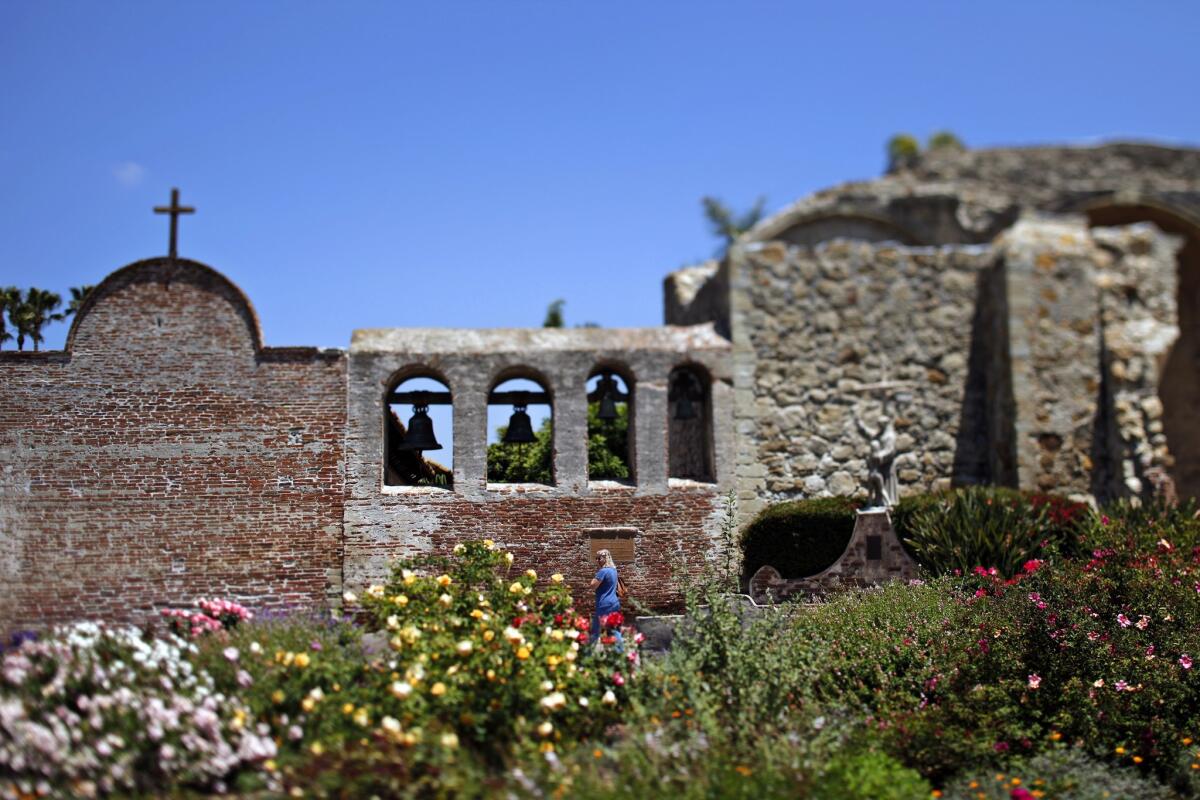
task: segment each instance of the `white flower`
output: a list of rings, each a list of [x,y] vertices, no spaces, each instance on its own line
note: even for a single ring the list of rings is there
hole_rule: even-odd
[[[617,703],[617,699],[615,695],[612,690],[606,690],[602,698],[602,702],[609,705],[613,705]]]
[[[398,734],[401,729],[400,721],[390,716],[385,716],[381,721],[381,727],[390,734]]]
[[[469,655],[473,648],[473,643],[469,640],[462,640],[456,646],[456,650],[459,655],[464,656]]]
[[[346,591],[343,595],[343,599],[345,603],[351,605],[356,603],[358,598],[355,593],[350,591]]]
[[[554,692],[541,699],[540,704],[545,708],[549,710],[555,710],[562,707],[567,703],[566,698],[562,692]]]
[[[224,657],[231,662],[236,662],[239,657],[239,652],[237,648],[231,646],[224,649],[223,652]]]
[[[589,706],[589,701],[587,697],[580,697],[578,702],[581,707],[586,708]]]
[[[464,545],[460,543],[455,545],[452,552],[456,555],[461,555],[465,550]]]
[[[540,687],[543,692],[551,692],[554,688],[554,683],[549,680],[545,680],[541,682]]]
[[[507,626],[503,632],[505,639],[513,643],[524,641],[524,636],[515,628],[511,626]]]
[[[438,598],[440,604],[448,608],[452,603],[453,599],[449,594],[443,593]]]
[[[392,683],[390,687],[391,694],[399,699],[405,699],[410,696],[413,687],[407,682],[396,681]]]
[[[383,598],[385,591],[383,585],[370,585],[366,591],[365,594],[373,598]]]
[[[447,733],[442,735],[441,740],[441,744],[448,749],[453,749],[458,747],[459,741],[455,733]]]
[[[546,721],[538,725],[537,732],[544,737],[551,735],[554,729],[553,723]]]
[[[386,627],[390,630],[397,630],[400,625],[400,621],[398,616],[394,615],[388,615],[386,622]]]
[[[257,641],[253,641],[249,646],[250,652],[256,655],[262,653],[262,647]]]

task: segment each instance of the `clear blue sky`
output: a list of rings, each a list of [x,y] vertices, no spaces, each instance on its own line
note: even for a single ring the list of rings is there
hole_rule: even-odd
[[[661,323],[661,279],[667,271],[710,254],[715,244],[700,215],[699,197],[713,193],[742,208],[764,194],[772,211],[821,186],[880,173],[885,139],[898,130],[923,135],[947,127],[975,146],[1135,137],[1199,143],[1200,3],[954,3],[566,2],[298,3],[0,2],[0,283],[55,289],[96,281],[127,262],[166,252],[166,222],[149,212],[177,185],[199,214],[182,220],[181,253],[219,268],[247,291],[260,314],[267,344],[345,346],[356,326],[538,326],[550,299],[565,297],[567,322],[642,327]],[[66,327],[50,329],[46,345],[60,347]]]

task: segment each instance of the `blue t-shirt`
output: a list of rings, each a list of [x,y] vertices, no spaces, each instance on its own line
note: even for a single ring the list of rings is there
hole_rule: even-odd
[[[606,567],[601,569],[596,574],[594,578],[600,582],[595,591],[595,606],[598,613],[610,613],[620,609],[620,603],[616,593],[618,581],[616,568]]]

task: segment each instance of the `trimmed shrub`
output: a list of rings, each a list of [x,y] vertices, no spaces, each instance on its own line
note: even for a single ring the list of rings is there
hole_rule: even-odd
[[[908,768],[891,756],[877,751],[839,752],[830,762],[814,786],[813,800],[841,800],[847,798],[871,798],[875,800],[900,800],[929,797],[931,793],[931,786],[917,771]]]
[[[1114,766],[1094,759],[1076,749],[1052,750],[1011,766],[1005,771],[990,770],[965,773],[948,784],[942,796],[948,800],[1007,800],[1042,797],[1052,797],[1061,800],[1101,800],[1105,798],[1138,798],[1142,800],[1168,800],[1176,796],[1164,786],[1145,777],[1134,768]]]
[[[798,500],[776,504],[762,511],[748,526],[742,536],[743,574],[748,579],[763,565],[771,565],[787,578],[803,577],[816,574],[832,565],[845,550],[853,531],[856,511],[862,502],[845,496]]]

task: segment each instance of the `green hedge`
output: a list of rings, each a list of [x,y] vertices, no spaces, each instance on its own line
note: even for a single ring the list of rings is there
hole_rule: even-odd
[[[831,566],[844,551],[852,534],[855,521],[855,512],[861,505],[861,501],[846,497],[829,497],[784,502],[771,506],[759,514],[744,531],[741,541],[744,577],[749,578],[762,566],[771,565],[787,579],[814,575]]]

